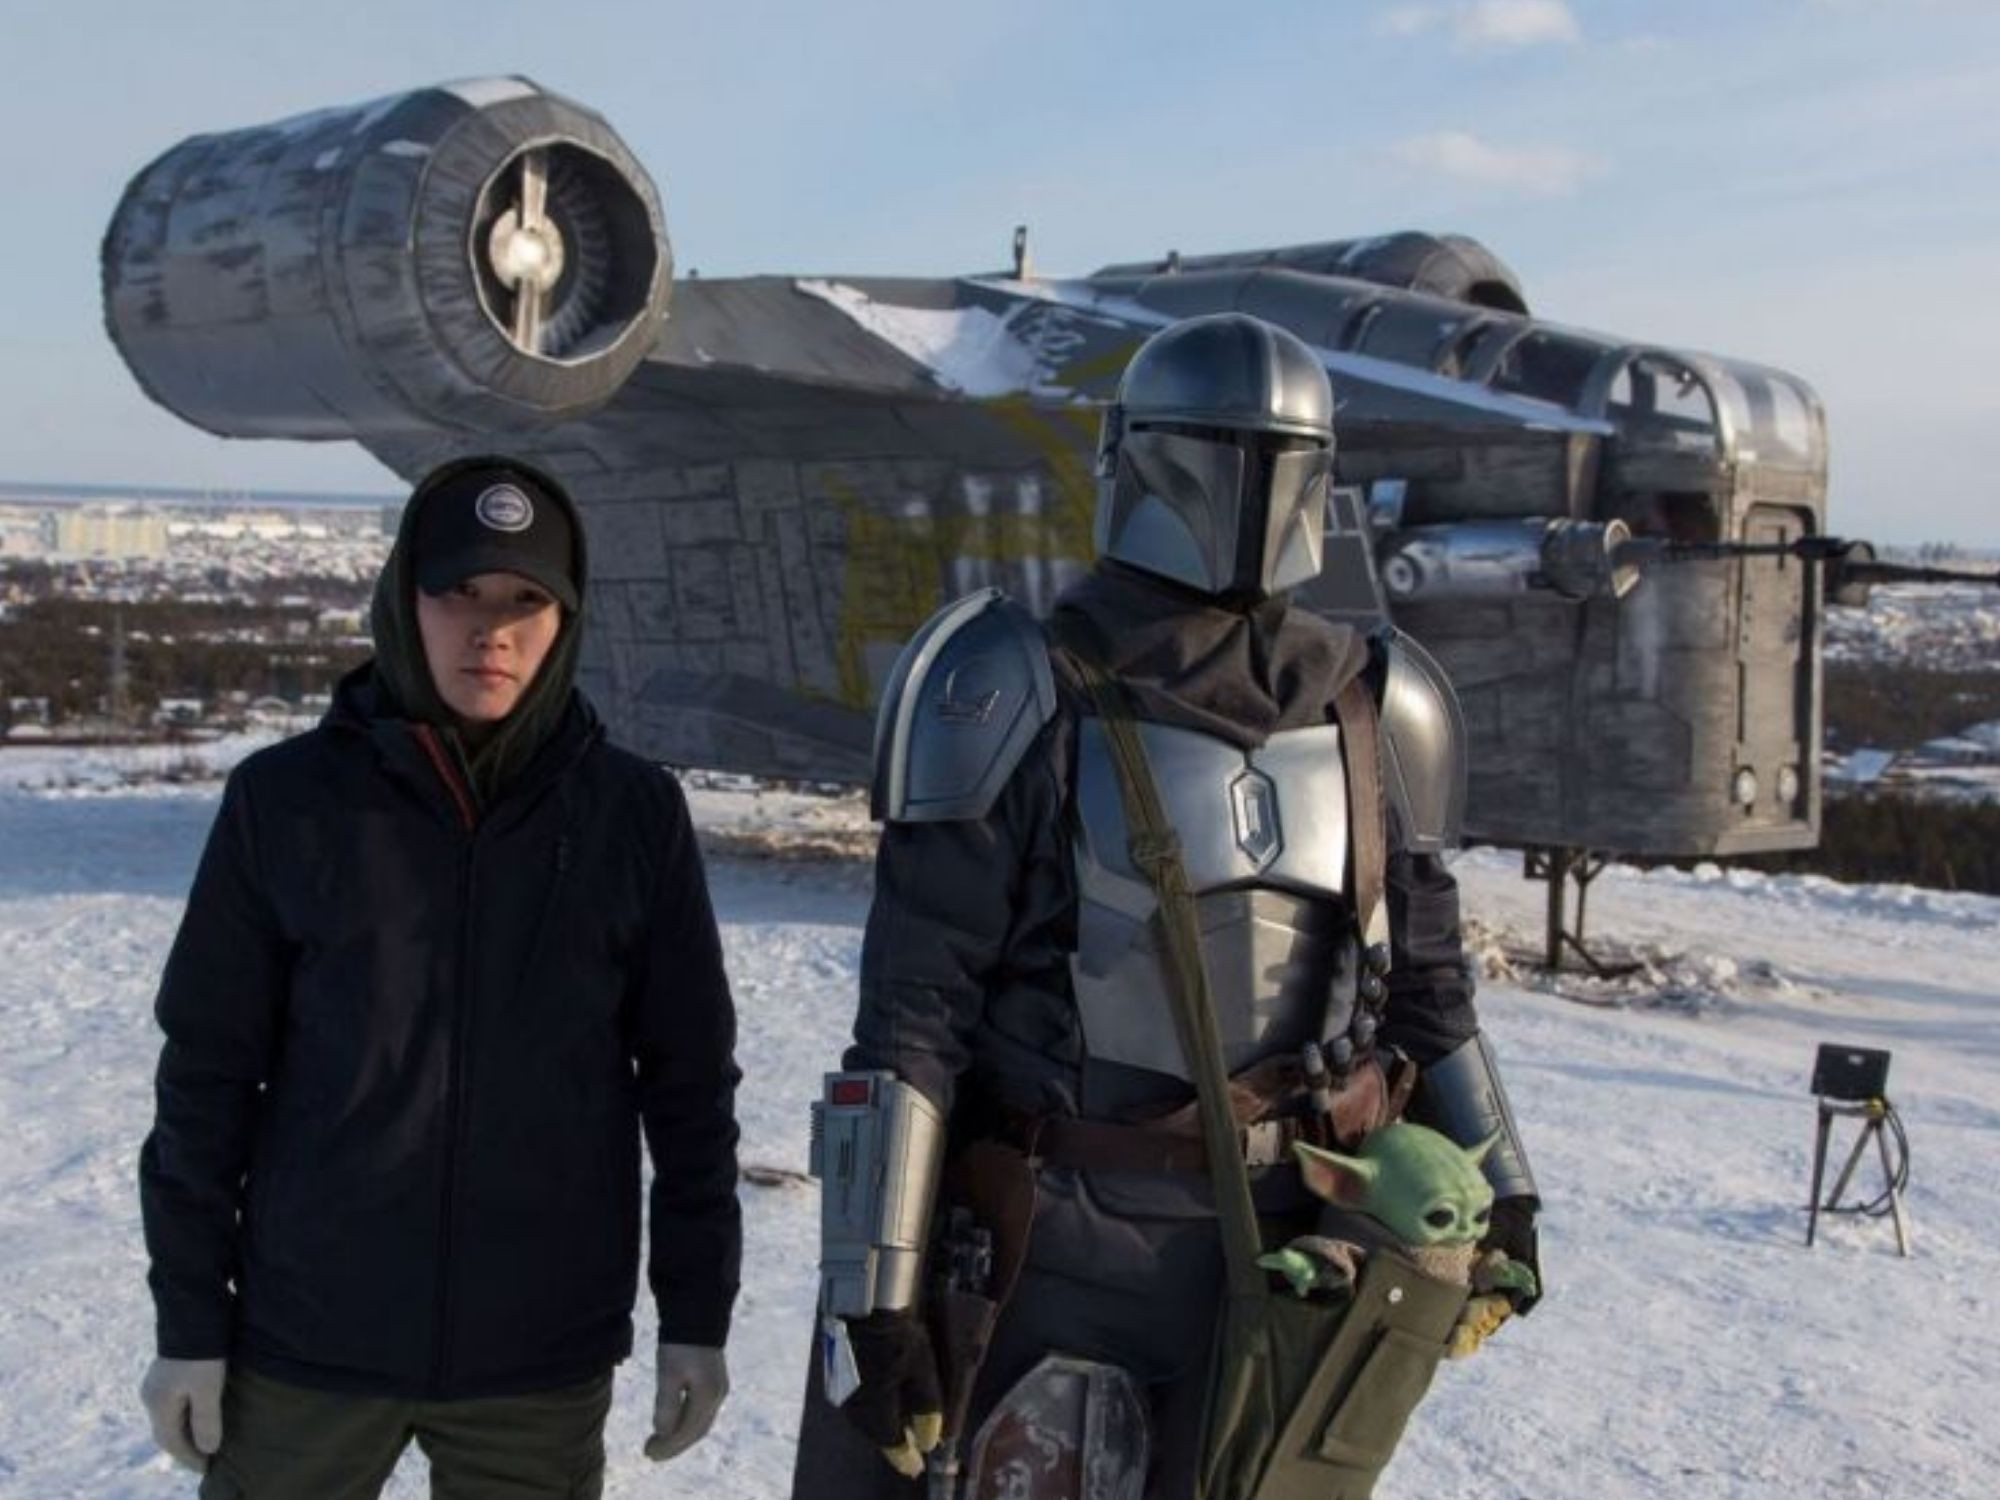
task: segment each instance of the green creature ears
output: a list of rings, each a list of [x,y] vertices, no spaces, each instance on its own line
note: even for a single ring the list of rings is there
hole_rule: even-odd
[[[1305,1185],[1314,1195],[1330,1203],[1359,1211],[1366,1208],[1380,1173],[1380,1164],[1364,1157],[1349,1156],[1315,1147],[1302,1140],[1293,1143]]]
[[[1302,1141],[1293,1143],[1307,1189],[1324,1200],[1348,1208],[1365,1209],[1380,1178],[1383,1163],[1368,1156],[1351,1156],[1318,1148]],[[1470,1166],[1479,1169],[1501,1139],[1504,1132],[1497,1130],[1473,1146],[1460,1148]]]

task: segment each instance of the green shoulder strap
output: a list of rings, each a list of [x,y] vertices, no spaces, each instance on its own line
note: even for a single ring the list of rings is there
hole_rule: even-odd
[[[1156,922],[1163,939],[1172,1008],[1181,1044],[1196,1086],[1199,1113],[1223,1237],[1231,1296],[1261,1299],[1266,1291],[1266,1275],[1256,1264],[1261,1242],[1230,1096],[1224,1057],[1201,950],[1197,914],[1177,835],[1168,823],[1136,725],[1132,702],[1125,688],[1103,668],[1096,631],[1078,615],[1064,614],[1053,625],[1055,636],[1075,662],[1107,736],[1130,838],[1129,852],[1134,865],[1149,878],[1157,898]]]

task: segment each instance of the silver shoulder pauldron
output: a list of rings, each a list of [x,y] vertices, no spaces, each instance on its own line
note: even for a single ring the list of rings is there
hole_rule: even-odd
[[[1455,847],[1461,840],[1466,793],[1465,731],[1458,699],[1440,664],[1409,635],[1394,630],[1387,642],[1387,668],[1381,708],[1385,788],[1392,817],[1396,820],[1402,846],[1415,853],[1434,854]]]
[[[871,812],[878,820],[927,821],[977,818],[987,813],[1035,736],[1056,711],[1055,687],[1044,637],[1029,611],[996,589],[984,589],[944,607],[915,634],[899,656],[880,704],[875,735]]]

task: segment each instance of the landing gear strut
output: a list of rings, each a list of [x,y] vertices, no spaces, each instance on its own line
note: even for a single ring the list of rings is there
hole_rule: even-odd
[[[1572,848],[1554,847],[1530,847],[1523,849],[1523,877],[1531,881],[1547,881],[1548,895],[1543,966],[1552,973],[1561,971],[1565,949],[1573,953],[1592,974],[1601,979],[1614,979],[1632,974],[1642,966],[1636,962],[1613,963],[1602,960],[1590,951],[1583,940],[1588,887],[1610,862],[1610,856]],[[1576,889],[1574,928],[1566,920],[1567,886],[1573,879]]]

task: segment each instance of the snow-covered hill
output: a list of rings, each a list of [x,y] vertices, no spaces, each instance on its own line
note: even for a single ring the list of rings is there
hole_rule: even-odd
[[[1481,996],[1545,1190],[1547,1303],[1466,1365],[1447,1367],[1379,1491],[1385,1500],[1599,1500],[1626,1496],[1982,1500],[2000,1492],[1999,1360],[1991,1346],[2000,1261],[2000,900],[1739,874],[1610,871],[1592,891],[1593,930],[1650,952],[1660,978],[1581,1004],[1519,978],[1490,980]],[[0,1496],[116,1500],[191,1494],[192,1482],[153,1453],[133,1392],[151,1348],[133,1165],[150,1114],[151,994],[213,806],[214,789],[52,795],[28,790],[52,767],[1,759],[0,863]],[[745,1162],[794,1169],[805,1162],[805,1105],[848,1022],[868,873],[855,858],[769,859],[771,853],[841,854],[865,844],[857,806],[724,784],[695,790],[741,1014]],[[731,1358],[737,1388],[711,1439],[665,1472],[640,1458],[650,1371],[630,1368],[612,1418],[610,1496],[768,1497],[785,1492],[811,1301],[817,1204],[810,1186],[745,1187],[749,1251]],[[1894,1048],[1891,1086],[1914,1143],[1915,1257],[1899,1260],[1887,1223],[1840,1219],[1802,1247],[1813,1113],[1805,1079],[1821,1039]],[[1495,971],[1538,930],[1542,896],[1499,854],[1460,862],[1470,912]],[[423,1494],[419,1462],[410,1460],[389,1493]]]

